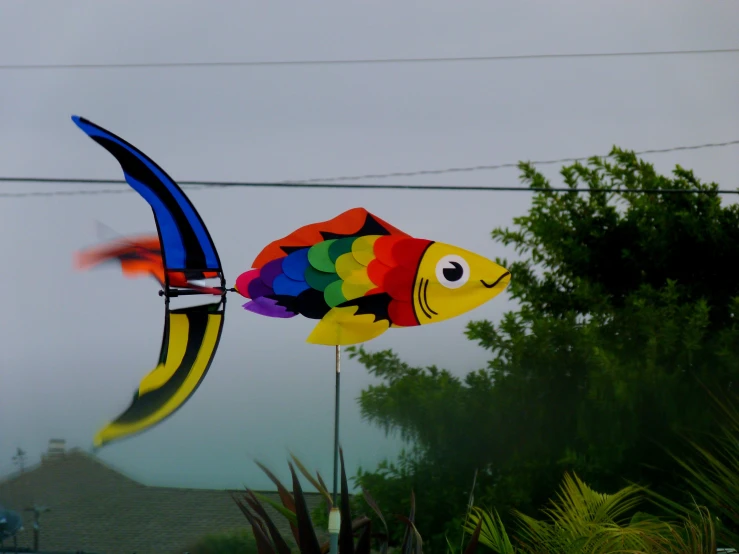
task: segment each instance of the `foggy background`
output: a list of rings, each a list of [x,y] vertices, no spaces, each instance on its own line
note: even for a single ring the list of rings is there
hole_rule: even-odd
[[[606,154],[614,144],[638,151],[739,139],[739,55],[737,54],[366,65],[34,70],[0,70],[0,176],[122,179],[117,161],[72,124],[71,114],[84,116],[138,146],[177,180],[281,181],[433,169]],[[101,63],[257,61],[431,57],[681,50],[737,47],[737,2],[516,1],[349,2],[41,1],[3,0],[0,4],[0,65]],[[96,243],[96,219],[123,234],[156,231],[150,208],[135,192],[121,194],[0,198],[0,242],[5,280],[0,292],[0,476],[14,470],[11,459],[19,445],[35,464],[52,436],[87,450],[98,428],[126,408],[141,378],[155,366],[161,342],[163,304],[153,279],[124,280],[117,266],[79,274],[71,267],[74,250]],[[171,418],[146,433],[102,449],[100,458],[149,485],[272,488],[252,459],[259,458],[285,477],[288,448],[330,480],[333,436],[333,348],[304,343],[315,321],[271,319],[244,311],[232,294],[220,347],[206,379],[191,400]],[[230,285],[265,245],[305,224],[327,219],[360,205],[412,235],[454,244],[489,257],[513,255],[489,239],[491,230],[528,211],[530,193],[185,188],[214,238]],[[392,347],[408,364],[444,366],[458,376],[484,366],[489,356],[462,334],[468,321],[486,318],[496,321],[513,306],[505,293],[479,309],[453,320],[413,329],[391,330],[366,345],[371,352]],[[362,366],[343,357],[341,440],[351,475],[397,453],[401,443],[361,420],[356,398],[373,381]],[[726,188],[737,189],[739,168],[736,146],[645,156],[665,173],[677,163]],[[520,178],[516,168],[356,182],[515,186]],[[114,185],[0,184],[0,192],[115,189]],[[558,165],[541,167],[559,186]]]

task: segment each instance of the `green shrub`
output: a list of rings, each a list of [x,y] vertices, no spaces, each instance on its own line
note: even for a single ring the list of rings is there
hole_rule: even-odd
[[[735,548],[739,543],[739,395],[731,392],[714,393],[707,389],[714,403],[716,421],[714,432],[697,439],[686,437],[693,450],[692,454],[681,456],[673,455],[685,473],[686,481],[689,488],[696,496],[699,503],[706,506],[716,518],[716,528],[719,545]],[[677,515],[700,521],[702,515],[690,507],[685,507],[660,494],[653,493],[656,503],[673,515]]]
[[[186,549],[187,554],[258,554],[256,542],[252,534],[245,530],[240,530],[224,533],[210,534],[205,536]]]
[[[480,542],[497,554],[609,554],[613,553],[654,554],[716,554],[715,526],[710,513],[706,508],[696,506],[696,517],[690,519],[685,517],[670,521],[642,512],[635,512],[636,508],[645,498],[646,488],[631,484],[612,494],[599,493],[588,486],[576,475],[565,474],[564,480],[557,495],[543,511],[545,519],[536,519],[514,510],[517,523],[515,533],[509,533],[496,510],[484,510],[478,507],[472,509],[463,529],[469,534],[478,533]]]

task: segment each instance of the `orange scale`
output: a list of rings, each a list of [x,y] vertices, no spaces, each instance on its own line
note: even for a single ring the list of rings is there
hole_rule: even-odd
[[[399,237],[389,235],[391,236],[382,236],[375,241],[373,250],[377,260],[378,260],[388,267],[393,267],[398,265],[398,261],[395,257],[394,252],[394,247],[399,241],[404,240],[404,237]]]

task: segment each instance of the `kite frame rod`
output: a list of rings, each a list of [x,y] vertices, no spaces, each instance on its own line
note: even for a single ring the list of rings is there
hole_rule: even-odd
[[[181,290],[170,290],[166,291],[162,290],[159,291],[159,296],[175,297],[184,296],[206,295],[215,296],[219,296],[213,293],[187,289],[183,289]],[[211,287],[217,289],[221,288],[221,296],[225,296],[229,292],[236,292],[236,290],[232,288],[227,290],[225,287]]]

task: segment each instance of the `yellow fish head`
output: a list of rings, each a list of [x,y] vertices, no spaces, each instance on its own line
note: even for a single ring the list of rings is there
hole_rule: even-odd
[[[508,270],[490,260],[479,255],[451,245],[434,242],[428,248],[421,259],[415,281],[413,299],[415,312],[420,324],[428,324],[456,317],[474,309],[495,297],[506,288],[512,276]]]

